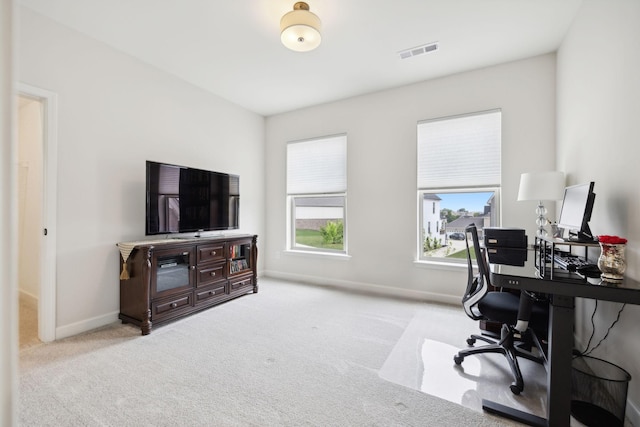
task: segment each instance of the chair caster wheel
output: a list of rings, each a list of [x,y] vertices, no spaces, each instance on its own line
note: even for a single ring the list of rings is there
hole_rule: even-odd
[[[456,365],[461,365],[461,364],[465,358],[458,355],[455,355],[454,357],[454,361]]]
[[[519,395],[523,390],[523,386],[519,386],[516,384],[511,384],[510,387],[511,392],[515,395]]]
[[[466,341],[469,346],[473,346],[475,344],[476,340],[475,338],[468,338]]]

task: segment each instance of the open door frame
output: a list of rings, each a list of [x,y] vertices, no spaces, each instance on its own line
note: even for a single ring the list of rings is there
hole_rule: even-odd
[[[43,185],[42,222],[43,226],[41,244],[41,273],[38,303],[38,338],[44,342],[50,342],[56,339],[56,239],[57,166],[57,94],[28,84],[18,83],[18,94],[24,96],[39,100],[43,105]]]

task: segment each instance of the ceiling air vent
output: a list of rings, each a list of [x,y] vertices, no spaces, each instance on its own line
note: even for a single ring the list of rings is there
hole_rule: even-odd
[[[401,59],[405,59],[416,56],[436,51],[439,47],[438,42],[434,42],[428,44],[408,49],[398,52],[398,54]]]

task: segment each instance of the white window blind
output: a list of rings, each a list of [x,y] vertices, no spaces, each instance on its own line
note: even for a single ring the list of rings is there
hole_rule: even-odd
[[[501,173],[501,110],[492,111],[425,121],[418,124],[417,134],[418,138],[418,189],[441,189],[463,187],[499,186]]]
[[[347,187],[346,170],[346,135],[339,135],[306,141],[288,143],[287,148],[287,191],[288,195],[303,194],[320,194],[345,192]]]

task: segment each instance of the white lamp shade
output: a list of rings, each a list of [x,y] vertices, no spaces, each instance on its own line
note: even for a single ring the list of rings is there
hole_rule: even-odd
[[[518,197],[517,201],[531,200],[542,201],[546,200],[550,201],[563,199],[565,186],[565,177],[563,172],[553,171],[545,171],[543,172],[537,172],[523,173],[521,176]]]
[[[321,22],[319,18],[308,10],[302,9],[296,9],[283,16],[280,23],[281,33],[281,41],[289,49],[300,52],[304,52],[312,50],[318,47],[321,42]]]

